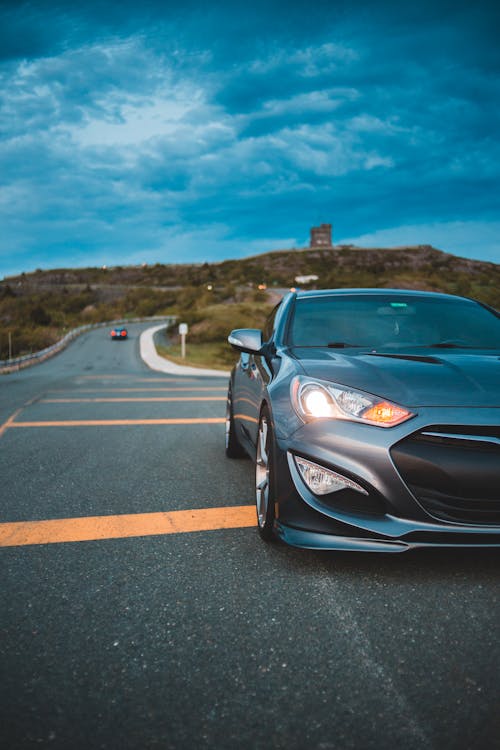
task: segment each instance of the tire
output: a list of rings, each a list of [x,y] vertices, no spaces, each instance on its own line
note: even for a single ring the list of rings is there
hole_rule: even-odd
[[[225,453],[228,458],[241,458],[246,456],[246,453],[244,449],[236,436],[233,412],[231,387],[229,387],[227,396],[226,409],[225,438]]]
[[[276,540],[274,531],[275,507],[274,473],[275,469],[274,448],[274,439],[272,431],[270,415],[268,409],[264,407],[260,416],[257,443],[256,466],[255,475],[257,520],[259,534],[264,541],[269,542]]]

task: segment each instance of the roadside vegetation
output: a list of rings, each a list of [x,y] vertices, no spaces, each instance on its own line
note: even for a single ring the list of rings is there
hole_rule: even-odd
[[[132,267],[42,270],[5,279],[0,282],[0,360],[40,350],[56,342],[70,329],[86,324],[124,318],[176,315],[178,320],[189,324],[187,361],[206,366],[231,366],[235,355],[226,342],[228,331],[238,327],[260,327],[282,292],[297,285],[296,276],[316,275],[319,279],[313,283],[316,288],[377,287],[432,290],[471,296],[500,309],[500,265],[465,259],[443,253],[429,246],[392,249],[364,249],[345,246],[329,250],[285,250],[220,263],[155,265]],[[176,327],[171,332],[172,347],[179,346]],[[168,349],[175,356],[176,349]]]
[[[264,292],[253,292],[251,301],[212,304],[195,308],[180,308],[179,321],[186,322],[189,327],[189,333],[186,339],[186,359],[181,359],[181,347],[176,324],[166,333],[171,343],[166,347],[158,347],[159,353],[179,363],[197,366],[224,368],[230,368],[237,359],[237,355],[227,342],[228,333],[234,328],[249,327],[262,328],[273,307],[269,302]]]

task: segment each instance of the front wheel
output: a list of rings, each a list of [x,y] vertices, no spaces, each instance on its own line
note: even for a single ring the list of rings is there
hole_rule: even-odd
[[[275,539],[274,532],[275,509],[274,476],[274,441],[269,412],[265,407],[260,416],[258,433],[255,477],[256,493],[256,506],[259,535],[266,541],[271,541]]]

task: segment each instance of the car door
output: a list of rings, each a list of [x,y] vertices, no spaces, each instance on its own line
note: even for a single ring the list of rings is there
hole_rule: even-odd
[[[266,396],[268,384],[272,377],[272,371],[264,355],[258,354],[249,354],[242,351],[235,373],[235,379],[233,397],[234,418],[239,432],[243,433],[244,439],[248,441],[254,446],[256,445],[261,405]],[[263,332],[263,341],[268,342],[272,338],[276,316],[280,305],[277,305],[267,319]]]

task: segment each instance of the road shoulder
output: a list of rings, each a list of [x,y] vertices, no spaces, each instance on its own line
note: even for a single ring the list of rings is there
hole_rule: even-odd
[[[154,335],[159,331],[165,328],[164,324],[144,330],[140,337],[140,356],[148,367],[153,370],[169,374],[208,377],[229,377],[229,371],[217,370],[179,365],[165,358],[158,355],[154,342]]]

